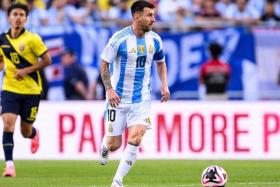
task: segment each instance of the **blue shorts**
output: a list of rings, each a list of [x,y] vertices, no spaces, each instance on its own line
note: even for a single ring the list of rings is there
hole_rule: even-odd
[[[32,123],[35,121],[40,101],[40,95],[33,95],[19,94],[7,91],[2,91],[1,96],[1,103],[2,109],[1,114],[7,113],[11,113],[15,114],[20,115],[22,121],[24,121],[28,123]]]

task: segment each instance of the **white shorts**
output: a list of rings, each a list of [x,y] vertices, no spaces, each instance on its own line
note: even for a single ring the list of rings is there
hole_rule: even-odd
[[[151,128],[151,103],[149,100],[148,102],[144,102],[128,104],[120,103],[117,107],[113,108],[108,103],[107,105],[104,117],[105,123],[105,131],[107,136],[115,136],[122,135],[125,129],[134,125],[144,125],[148,128]]]

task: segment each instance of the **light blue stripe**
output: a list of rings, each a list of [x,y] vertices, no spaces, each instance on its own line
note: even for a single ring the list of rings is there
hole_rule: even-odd
[[[138,103],[142,101],[142,93],[143,83],[145,72],[145,65],[144,67],[136,67],[135,75],[134,79],[134,83],[132,99],[132,103]],[[137,38],[137,59],[142,57],[146,59],[147,58],[147,54],[145,38]],[[144,46],[144,51],[139,51],[139,46]],[[136,61],[136,66],[137,66],[137,62]],[[146,66],[146,61],[145,64]]]
[[[104,113],[104,124],[105,124],[108,117],[108,108],[109,104],[107,101]]]
[[[117,93],[120,97],[121,99],[123,92],[124,81],[126,68],[127,58],[127,42],[126,40],[122,42],[119,48],[118,53],[120,56],[120,73],[118,82],[116,87],[116,91]]]
[[[126,28],[121,31],[119,32],[121,33],[119,33],[115,36],[114,37],[111,44],[113,47],[119,39],[126,35],[130,33],[130,31],[128,27]]]

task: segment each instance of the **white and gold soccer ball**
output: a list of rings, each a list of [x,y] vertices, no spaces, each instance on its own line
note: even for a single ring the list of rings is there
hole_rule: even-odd
[[[205,187],[224,187],[227,182],[228,178],[228,176],[226,172],[222,167],[215,165],[210,165],[212,166],[208,166],[202,173],[201,178],[201,184]]]

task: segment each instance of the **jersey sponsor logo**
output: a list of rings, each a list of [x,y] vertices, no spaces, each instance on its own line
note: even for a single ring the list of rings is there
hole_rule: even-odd
[[[148,48],[148,52],[151,54],[153,54],[154,50],[153,46],[151,44]]]
[[[136,53],[136,51],[133,47],[129,52],[130,53]]]
[[[8,45],[1,45],[1,48],[10,48],[12,46]]]

